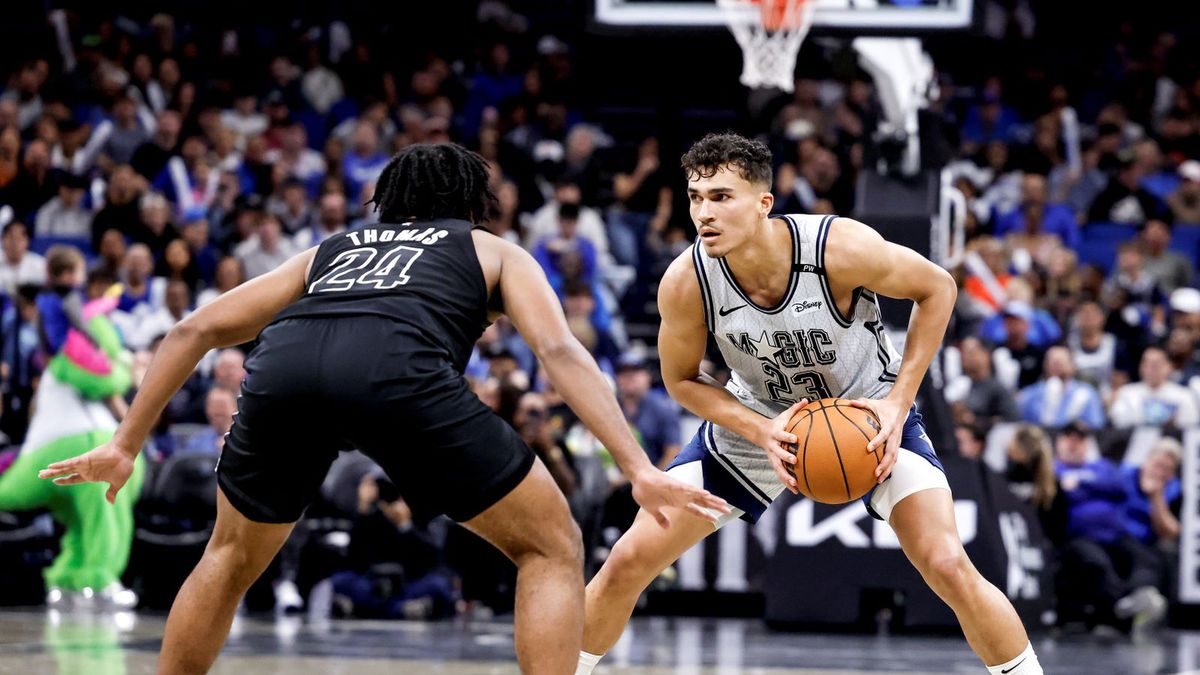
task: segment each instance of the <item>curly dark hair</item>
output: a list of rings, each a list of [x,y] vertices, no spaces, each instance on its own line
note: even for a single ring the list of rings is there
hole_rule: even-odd
[[[738,174],[744,179],[755,184],[771,186],[773,181],[772,153],[762,142],[733,133],[707,134],[682,156],[681,165],[689,179],[710,177],[723,167],[736,167]]]
[[[466,220],[478,224],[495,212],[497,200],[490,186],[488,163],[482,156],[456,144],[414,144],[397,153],[386,166],[380,176],[371,202],[384,223],[395,223],[411,220],[429,220],[451,218]]]

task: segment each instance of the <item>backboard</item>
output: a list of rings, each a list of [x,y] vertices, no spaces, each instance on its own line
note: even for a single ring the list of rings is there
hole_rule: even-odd
[[[815,13],[814,26],[820,28],[902,32],[937,30],[962,30],[970,27],[973,19],[973,0],[817,0],[818,6]],[[594,0],[594,19],[598,24],[617,27],[679,27],[686,28],[723,27],[727,23],[716,0]]]

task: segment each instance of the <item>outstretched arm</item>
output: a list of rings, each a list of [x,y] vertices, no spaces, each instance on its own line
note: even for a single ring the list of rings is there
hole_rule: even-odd
[[[948,272],[911,249],[888,242],[872,228],[851,219],[839,218],[831,225],[825,254],[827,273],[837,297],[843,297],[843,292],[862,287],[888,297],[914,300],[915,304],[911,314],[901,367],[891,391],[883,401],[856,401],[857,406],[871,409],[880,419],[881,431],[868,445],[868,453],[885,444],[885,455],[876,472],[879,483],[887,477],[895,463],[905,420],[932,359],[940,347],[957,297],[957,284]]]
[[[254,338],[278,312],[301,296],[305,288],[307,270],[315,253],[314,248],[294,257],[273,271],[237,287],[199,309],[172,328],[158,349],[127,415],[110,441],[89,453],[53,464],[38,474],[43,478],[51,478],[60,485],[102,481],[110,484],[107,496],[111,503],[132,472],[133,461],[169,399],[181,387],[205,353],[212,349],[244,343]]]
[[[498,286],[504,302],[504,311],[540,360],[556,390],[610,453],[634,485],[634,496],[642,507],[665,527],[670,523],[660,509],[664,506],[674,506],[711,521],[715,519],[702,508],[728,512],[725,502],[701,489],[674,480],[653,466],[633,435],[609,385],[590,354],[569,331],[559,300],[549,285],[542,270],[528,253],[516,246],[505,243],[502,248],[502,267]]]

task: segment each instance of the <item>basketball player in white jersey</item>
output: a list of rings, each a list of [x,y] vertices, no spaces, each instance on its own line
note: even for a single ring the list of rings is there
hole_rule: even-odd
[[[791,470],[797,438],[784,430],[794,413],[808,401],[836,395],[873,411],[882,425],[867,451],[883,450],[875,488],[863,499],[871,515],[890,523],[905,553],[935,593],[952,607],[973,650],[994,675],[1042,675],[1042,671],[1019,617],[1003,593],[977,573],[958,537],[949,485],[913,404],[918,387],[941,342],[956,299],[956,284],[946,271],[909,249],[888,242],[866,225],[842,217],[801,215],[771,216],[772,159],[765,145],[730,133],[705,137],[683,156],[692,218],[699,235],[694,246],[673,262],[660,284],[658,303],[663,318],[658,341],[664,382],[673,398],[706,421],[669,471],[673,476],[707,488],[737,508],[718,519],[717,529],[736,516],[753,522],[784,489],[798,490]],[[641,512],[587,588],[585,635],[577,675],[589,675],[603,654],[618,640],[642,590],[684,552],[715,531],[713,523],[674,517],[666,532]],[[876,294],[915,301],[903,357],[894,351],[881,322]],[[725,388],[699,370],[710,332],[733,373]]]

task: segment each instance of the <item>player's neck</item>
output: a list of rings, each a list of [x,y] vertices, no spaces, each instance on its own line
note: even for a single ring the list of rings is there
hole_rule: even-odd
[[[745,290],[752,293],[758,290],[768,290],[779,286],[779,280],[783,279],[783,286],[787,283],[786,279],[790,276],[793,253],[792,234],[784,221],[765,218],[759,222],[754,235],[748,239],[746,243],[726,255],[726,262]]]

